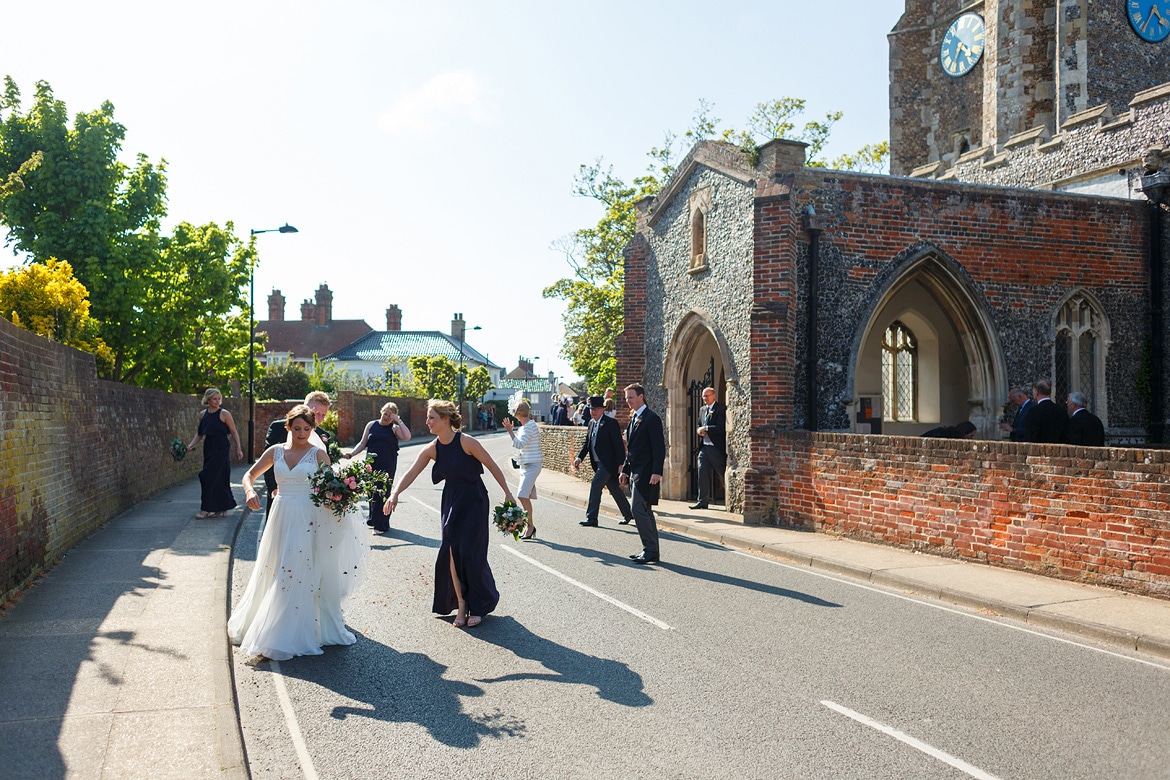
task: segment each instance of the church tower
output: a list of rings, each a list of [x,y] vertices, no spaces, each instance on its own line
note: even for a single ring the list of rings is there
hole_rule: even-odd
[[[1170,0],[906,0],[905,12],[890,35],[890,118],[891,174],[940,176],[962,158],[995,159],[1016,139],[1045,141],[1058,135],[1069,119],[1100,107],[1103,120],[1119,118],[1129,112],[1134,96],[1170,81]]]

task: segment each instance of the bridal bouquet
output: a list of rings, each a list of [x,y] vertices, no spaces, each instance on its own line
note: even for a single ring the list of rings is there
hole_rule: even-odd
[[[187,445],[180,438],[174,438],[171,443],[170,448],[172,456],[175,461],[182,461],[185,457],[187,453]]]
[[[385,472],[375,470],[368,459],[357,459],[344,464],[323,465],[309,479],[311,490],[311,501],[318,506],[324,506],[340,518],[349,512],[354,510],[360,501],[369,497],[371,493],[385,493],[389,488],[391,480]]]
[[[499,531],[506,534],[510,534],[518,540],[521,531],[525,528],[527,519],[527,512],[513,502],[507,501],[493,509],[494,523]]]

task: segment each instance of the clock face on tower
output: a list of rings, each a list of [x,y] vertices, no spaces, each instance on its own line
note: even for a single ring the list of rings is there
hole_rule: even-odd
[[[940,62],[945,72],[952,77],[960,77],[969,72],[980,59],[984,48],[985,29],[982,17],[974,13],[967,13],[962,15],[952,23],[944,37],[940,49]],[[1154,0],[1154,2],[1170,2],[1170,0]],[[1139,0],[1126,0],[1132,3]]]
[[[1127,16],[1134,31],[1143,39],[1150,42],[1160,42],[1166,39],[1170,33],[1170,0],[1127,0]]]

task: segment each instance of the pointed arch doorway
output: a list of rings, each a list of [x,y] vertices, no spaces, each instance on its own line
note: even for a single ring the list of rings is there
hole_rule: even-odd
[[[904,259],[887,283],[854,342],[851,397],[855,405],[863,398],[882,398],[882,434],[915,436],[938,426],[953,426],[966,419],[976,425],[978,439],[999,439],[998,418],[1007,393],[1005,361],[999,340],[980,294],[956,262],[932,246]]]
[[[726,341],[705,311],[693,310],[683,316],[670,343],[666,359],[664,383],[668,401],[665,418],[667,434],[667,458],[663,497],[675,500],[693,500],[697,495],[698,454],[701,443],[694,430],[699,426],[698,413],[702,406],[701,393],[704,388],[710,386],[715,390],[717,399],[728,407],[728,429],[733,426],[733,404],[727,395],[737,381]],[[728,436],[728,461],[724,479],[716,488],[717,501],[725,502],[726,476],[734,466],[732,438]]]

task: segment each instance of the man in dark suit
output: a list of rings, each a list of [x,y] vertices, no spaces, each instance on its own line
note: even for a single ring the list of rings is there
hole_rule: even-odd
[[[1000,423],[1000,429],[1010,432],[1010,441],[1025,441],[1025,425],[1028,412],[1032,406],[1032,401],[1022,388],[1017,387],[1010,390],[1008,396],[1011,403],[1017,406],[1017,411],[1012,424]]]
[[[1040,380],[1033,384],[1033,399],[1035,406],[1029,409],[1025,422],[1025,441],[1037,443],[1060,443],[1064,438],[1068,420],[1065,408],[1055,403],[1051,397],[1051,384],[1046,380]]]
[[[1073,392],[1068,395],[1067,408],[1070,414],[1066,431],[1065,440],[1068,444],[1099,447],[1105,446],[1105,435],[1102,421],[1086,408],[1088,401],[1085,395],[1079,392]]]
[[[330,408],[330,401],[326,393],[319,391],[315,391],[308,394],[304,402],[313,412],[318,426],[323,422]],[[266,434],[265,443],[266,448],[287,442],[288,433],[285,418],[281,417],[271,423]],[[269,469],[262,475],[267,489],[266,494],[265,521],[271,511],[272,501],[276,494],[277,487],[274,469]],[[318,429],[314,431],[320,438],[328,453],[329,436],[328,432]]]
[[[702,397],[705,405],[700,412],[700,425],[695,432],[702,440],[698,457],[698,494],[696,503],[689,508],[693,509],[706,509],[713,499],[716,475],[722,481],[726,464],[726,413],[724,405],[717,401],[715,390],[709,387],[702,390]]]
[[[579,522],[583,526],[597,526],[602,489],[607,487],[624,519],[619,524],[628,524],[633,518],[632,510],[619,481],[619,474],[625,458],[625,448],[622,441],[619,423],[605,414],[605,399],[601,396],[591,396],[589,400],[591,421],[588,425],[585,442],[572,464],[573,471],[578,470],[587,453],[594,472],[586,513],[586,520]]]
[[[661,418],[646,406],[643,387],[639,384],[631,384],[625,388],[625,399],[632,413],[626,431],[627,452],[620,479],[621,485],[632,484],[631,508],[643,547],[642,554],[629,556],[635,563],[644,564],[660,561],[658,531],[652,509],[657,504],[665,458],[665,442]]]

